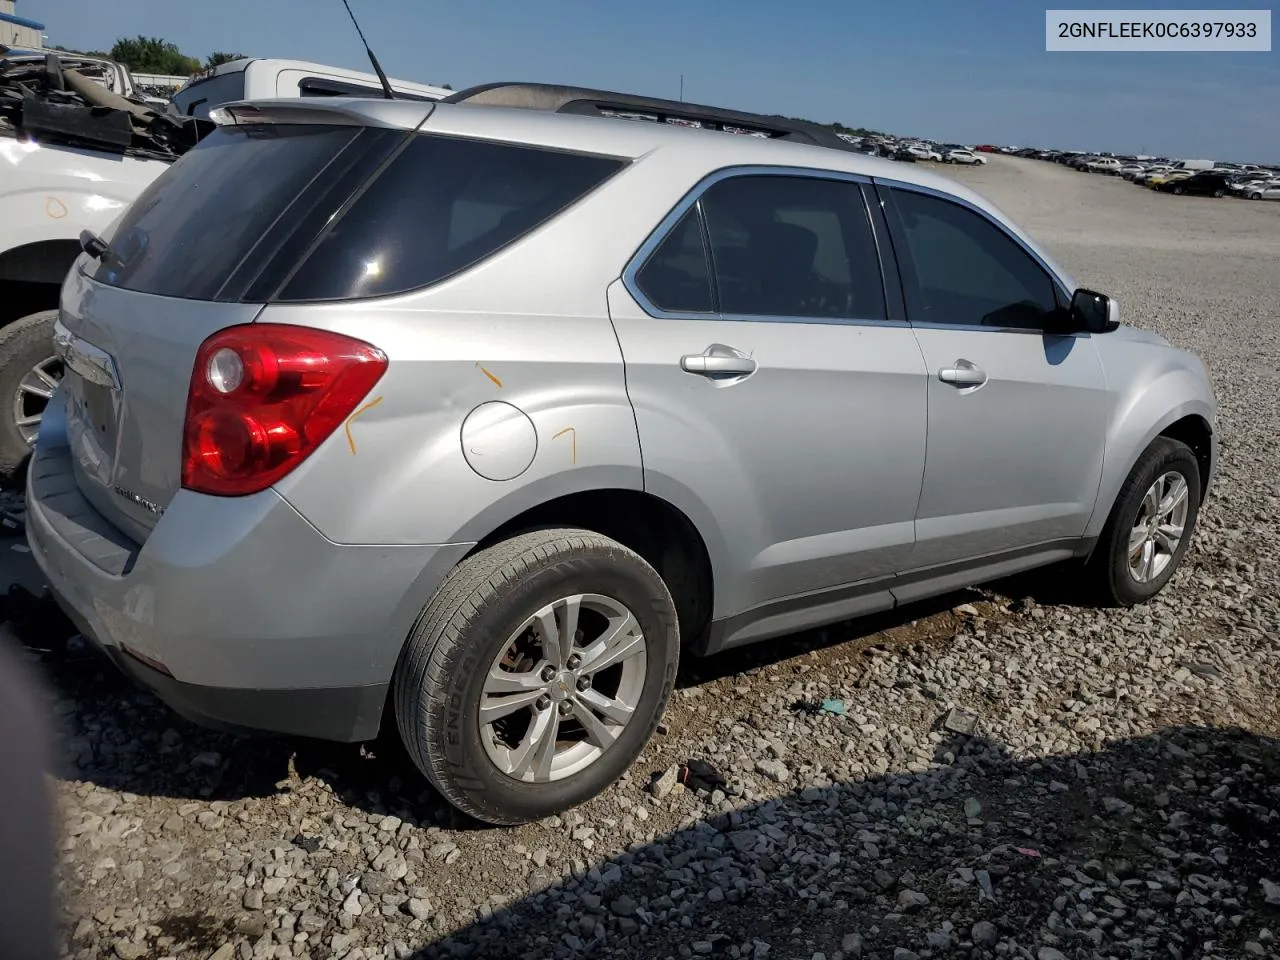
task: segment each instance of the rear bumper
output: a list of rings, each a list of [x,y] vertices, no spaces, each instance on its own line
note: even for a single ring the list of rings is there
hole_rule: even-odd
[[[470,545],[359,546],[335,544],[325,538],[273,490],[242,498],[219,498],[179,491],[144,544],[138,546],[119,533],[79,494],[71,475],[70,452],[59,435],[59,415],[47,416],[27,479],[27,541],[56,598],[79,628],[129,674],[143,683],[179,712],[205,725],[351,741],[373,738],[378,732],[386,692],[400,649],[418,613]]]

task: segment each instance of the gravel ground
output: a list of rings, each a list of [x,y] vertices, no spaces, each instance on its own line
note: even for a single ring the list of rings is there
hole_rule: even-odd
[[[1122,613],[1073,606],[1051,577],[1028,577],[883,617],[686,665],[665,725],[626,780],[566,818],[500,831],[458,821],[412,772],[395,746],[352,748],[279,740],[241,741],[190,726],[132,687],[41,613],[9,599],[7,618],[44,661],[64,739],[59,783],[65,954],[79,958],[215,958],[546,957],[1003,958],[1188,958],[1280,956],[1280,858],[1274,838],[1280,799],[1280,756],[1272,694],[1280,677],[1277,594],[1280,394],[1280,205],[1166,196],[1058,166],[998,157],[987,168],[955,170],[1028,227],[1083,283],[1118,294],[1126,319],[1201,352],[1216,381],[1224,433],[1222,472],[1191,555],[1169,590],[1147,606]],[[678,766],[696,758],[719,771],[696,790],[678,782]]]

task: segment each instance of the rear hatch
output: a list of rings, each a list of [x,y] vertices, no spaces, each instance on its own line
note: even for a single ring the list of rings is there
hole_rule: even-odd
[[[64,288],[57,336],[67,369],[63,389],[75,475],[80,490],[106,518],[139,543],[144,541],[179,488],[185,408],[195,358],[202,341],[222,328],[251,322],[345,202],[407,137],[407,130],[361,126],[336,113],[328,123],[323,112],[312,111],[308,123],[258,123],[218,128],[153,182],[104,237],[110,248],[98,261],[83,255]]]

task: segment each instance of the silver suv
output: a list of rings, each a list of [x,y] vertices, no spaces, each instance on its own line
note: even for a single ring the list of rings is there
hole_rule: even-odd
[[[189,718],[214,725],[358,741],[394,721],[420,771],[457,807],[492,824],[537,819],[593,797],[638,756],[669,699],[680,653],[706,654],[887,608],[1037,566],[1071,560],[1110,602],[1137,604],[1163,588],[1185,554],[1217,460],[1215,405],[1202,363],[1152,335],[1118,325],[1115,302],[1078,286],[1030,239],[970,190],[914,167],[866,157],[798,123],[617,95],[520,85],[460,93],[453,102],[293,101],[224,107],[219,129],[156,180],[104,238],[91,238],[63,290],[57,342],[68,372],[46,415],[28,480],[30,546],[67,611],[117,664]]]

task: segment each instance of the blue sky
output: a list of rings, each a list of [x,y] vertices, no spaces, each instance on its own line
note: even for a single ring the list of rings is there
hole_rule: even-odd
[[[567,82],[676,98],[682,72],[688,100],[972,143],[1011,143],[1280,163],[1280,53],[1047,53],[1044,49],[1044,7],[1024,0],[988,0],[980,5],[948,2],[861,4],[838,0],[649,0],[642,4],[577,0],[350,0],[387,73],[405,79],[462,86],[496,80]],[[218,50],[303,59],[367,70],[366,60],[339,0],[112,0],[17,0],[18,13],[46,24],[50,43],[107,50],[118,35],[160,35],[196,57]],[[1166,3],[1160,8],[1225,9],[1262,6],[1248,3]],[[1075,7],[1101,8],[1096,0]]]

